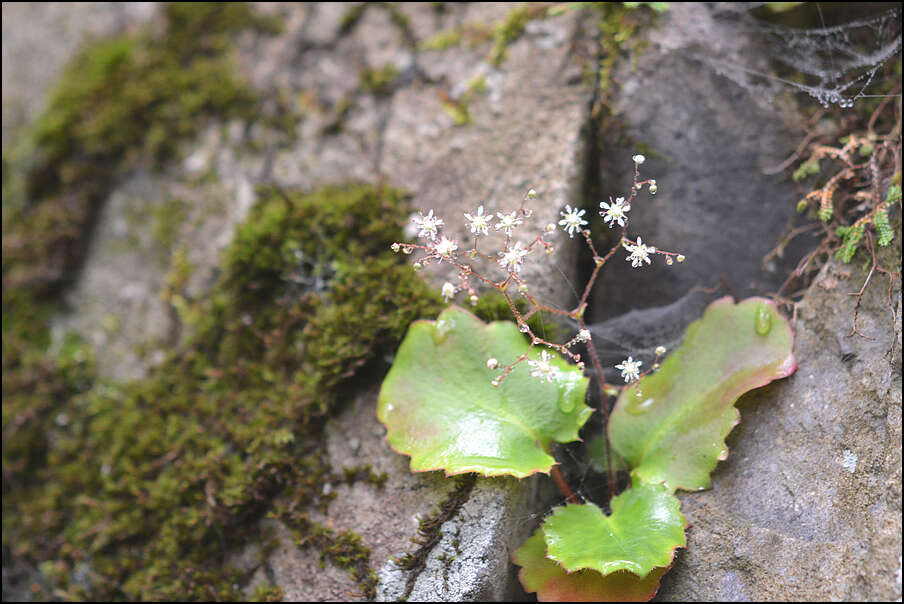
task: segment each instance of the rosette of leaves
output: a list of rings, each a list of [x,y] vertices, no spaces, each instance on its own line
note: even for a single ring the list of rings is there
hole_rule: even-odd
[[[530,367],[522,361],[497,387],[491,383],[501,372],[487,367],[488,358],[513,361],[526,353],[529,360],[538,358],[541,351],[530,347],[524,336],[512,322],[485,323],[464,309],[452,306],[439,315],[437,321],[417,321],[411,325],[381,389],[378,405],[378,417],[387,429],[387,439],[393,449],[411,457],[411,471],[443,470],[449,475],[472,472],[487,476],[511,475],[520,478],[539,472],[549,472],[555,460],[550,453],[551,442],[570,442],[578,439],[578,432],[593,411],[584,402],[588,381],[577,368],[553,353],[551,362],[559,369],[559,380],[544,381],[530,375]]]
[[[613,451],[631,467],[632,486],[610,501],[611,515],[591,503],[556,508],[539,529],[514,555],[514,561],[521,566],[520,578],[526,590],[536,592],[540,601],[640,601],[650,599],[657,591],[660,579],[670,566],[677,548],[685,546],[685,523],[675,489],[699,490],[711,487],[710,474],[728,454],[724,439],[741,418],[734,404],[743,393],[795,372],[792,330],[771,301],[755,297],[737,304],[728,296],[711,304],[701,319],[688,326],[682,346],[673,352],[657,371],[622,390],[608,423],[608,435]]]

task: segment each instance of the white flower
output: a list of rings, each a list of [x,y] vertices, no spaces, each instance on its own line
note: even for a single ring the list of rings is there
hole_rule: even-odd
[[[554,358],[545,350],[543,350],[539,359],[534,361],[528,361],[528,365],[533,368],[530,373],[531,376],[550,382],[557,381],[560,376],[560,372],[558,368],[550,363]]]
[[[497,359],[492,357],[487,359],[486,365],[489,369],[494,370],[499,366],[499,363]]]
[[[621,370],[622,376],[626,383],[629,383],[635,380],[639,379],[639,372],[642,361],[634,361],[630,356],[620,364],[615,366],[615,368]]]
[[[613,203],[610,196],[611,205],[601,201],[600,206],[604,211],[599,214],[604,217],[604,222],[609,223],[610,229],[616,222],[620,226],[625,227],[626,214],[631,208],[630,204],[626,203],[624,197],[619,197]]]
[[[636,245],[628,244],[624,245],[630,254],[626,259],[626,261],[631,261],[633,267],[637,267],[642,266],[643,261],[650,265],[651,261],[648,254],[655,252],[655,247],[647,246],[642,243],[642,239],[638,237]]]
[[[497,261],[501,266],[512,273],[516,273],[520,272],[524,256],[526,256],[529,250],[521,247],[521,242],[517,242],[514,247],[510,248],[507,252],[501,254],[502,257]]]
[[[557,223],[572,237],[572,239],[575,231],[580,231],[582,226],[588,224],[587,221],[580,218],[585,214],[585,210],[572,209],[570,205],[566,205],[566,211],[560,211],[560,215],[564,218]]]
[[[591,339],[591,333],[586,329],[580,329],[577,335],[577,340],[583,342],[589,342]]]
[[[513,212],[510,214],[506,215],[502,213],[497,213],[497,215],[500,220],[495,226],[496,231],[501,230],[508,236],[511,236],[514,227],[522,223],[521,219],[517,218],[517,212]]]
[[[420,212],[410,220],[418,227],[419,231],[417,235],[431,240],[435,240],[437,236],[439,228],[445,224],[443,220],[433,215],[433,210],[431,209],[426,217]]]
[[[480,205],[477,212],[474,216],[468,213],[463,214],[471,223],[470,227],[472,233],[476,234],[480,232],[484,235],[488,235],[488,229],[490,225],[489,221],[490,215],[483,215],[483,206]]]
[[[644,155],[640,154],[637,154],[632,158],[635,163],[639,165],[644,163],[645,159]]]
[[[434,251],[442,257],[450,258],[453,252],[458,249],[458,247],[454,240],[451,240],[443,236],[439,243],[435,245]]]
[[[443,297],[445,302],[448,303],[451,298],[455,295],[455,288],[453,284],[449,282],[445,282],[442,288],[441,293]]]

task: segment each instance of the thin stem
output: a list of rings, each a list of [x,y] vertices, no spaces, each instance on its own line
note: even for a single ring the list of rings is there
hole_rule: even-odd
[[[558,465],[553,465],[550,470],[550,474],[565,497],[569,503],[580,503],[579,499],[573,492],[559,469]]]

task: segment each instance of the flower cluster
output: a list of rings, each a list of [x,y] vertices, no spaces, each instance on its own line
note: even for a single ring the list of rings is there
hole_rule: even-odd
[[[656,180],[639,180],[639,166],[645,162],[645,156],[634,155],[634,182],[628,195],[598,203],[602,220],[610,229],[619,226],[622,236],[608,254],[598,254],[591,239],[585,210],[568,204],[559,213],[558,226],[551,222],[544,227],[539,235],[519,239],[518,233],[532,213],[524,204],[537,197],[536,190],[530,189],[518,210],[487,212],[485,204],[478,205],[476,211],[463,213],[467,226],[474,237],[473,247],[460,251],[458,241],[440,232],[446,223],[430,209],[426,214],[419,212],[411,218],[412,227],[424,244],[398,243],[392,245],[394,251],[410,254],[417,250],[424,251],[424,256],[413,264],[416,270],[433,263],[449,262],[458,269],[458,284],[446,281],[441,288],[442,297],[447,304],[459,293],[466,292],[472,305],[478,303],[478,295],[474,285],[496,289],[507,299],[522,332],[531,338],[531,346],[542,346],[568,357],[582,369],[584,365],[579,355],[570,349],[578,344],[590,342],[591,335],[582,318],[589,293],[600,269],[620,246],[627,252],[625,259],[634,269],[650,265],[654,255],[663,255],[667,265],[686,260],[682,254],[660,250],[643,242],[640,236],[633,239],[627,237],[628,215],[635,197],[646,186],[651,194],[657,193]],[[559,227],[571,238],[581,234],[589,247],[596,264],[583,295],[575,309],[569,311],[549,307],[540,303],[532,296],[522,268],[529,257],[537,248],[544,248],[548,255],[555,249],[547,237],[556,232]],[[542,339],[532,332],[527,323],[529,317],[540,311],[556,313],[577,322],[579,326],[578,333],[564,344],[555,344]],[[561,372],[553,362],[554,356],[544,349],[538,359],[529,360],[525,353],[510,365],[500,365],[496,358],[487,359],[487,368],[504,371],[492,383],[497,386],[516,365],[524,361],[529,365],[531,376],[551,383],[559,379]],[[642,362],[629,357],[616,367],[627,384],[640,379]],[[475,260],[489,261],[503,272],[501,278],[494,278],[480,273],[471,262]],[[482,237],[491,239],[491,235],[505,236],[500,248],[494,252],[485,252],[477,246]],[[516,310],[512,295],[524,296],[530,309],[523,315]],[[659,349],[657,357],[652,370],[658,368]],[[594,348],[588,347],[591,355],[595,357]],[[598,360],[593,364],[599,371]]]

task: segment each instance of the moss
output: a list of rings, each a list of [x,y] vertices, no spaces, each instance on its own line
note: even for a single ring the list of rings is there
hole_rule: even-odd
[[[488,62],[495,67],[500,67],[507,57],[507,48],[524,34],[528,22],[535,19],[542,19],[548,16],[548,5],[537,3],[527,3],[520,5],[508,12],[504,20],[493,26],[493,45],[487,58]]]
[[[41,294],[56,291],[69,280],[82,259],[86,233],[118,173],[140,159],[158,166],[177,153],[180,141],[195,135],[204,124],[206,116],[251,117],[258,102],[247,85],[235,76],[230,54],[235,33],[248,28],[273,31],[274,22],[257,17],[245,3],[176,3],[165,6],[159,35],[145,31],[88,44],[71,62],[51,96],[46,110],[32,127],[33,159],[25,174],[21,200],[7,197],[15,191],[4,189],[3,284],[29,287]],[[6,238],[15,233],[10,245]]]
[[[405,602],[410,595],[420,571],[425,567],[427,557],[442,537],[441,528],[444,523],[454,517],[463,504],[467,501],[476,483],[477,474],[467,474],[459,478],[456,485],[445,500],[439,504],[433,513],[420,519],[417,534],[412,540],[418,547],[412,552],[407,553],[395,560],[396,564],[401,570],[409,571],[405,589],[400,599]]]
[[[439,312],[438,298],[388,247],[400,237],[409,210],[399,190],[358,185],[326,188],[309,194],[262,188],[260,198],[224,256],[222,278],[197,311],[196,334],[146,379],[121,385],[90,382],[90,358],[70,351],[51,362],[36,351],[7,357],[7,319],[4,313],[4,511],[3,540],[13,555],[54,570],[56,593],[65,598],[126,599],[243,599],[239,589],[250,577],[226,563],[228,551],[268,539],[256,521],[268,511],[293,522],[299,539],[318,548],[324,559],[349,570],[366,594],[372,593],[374,576],[359,538],[350,533],[336,533],[270,507],[277,495],[300,508],[327,504],[321,486],[334,475],[322,455],[322,425],[354,382],[397,346],[411,320]],[[74,570],[88,564],[90,585],[73,583]]]
[[[389,477],[387,473],[376,474],[373,470],[371,464],[361,466],[344,467],[343,472],[344,482],[349,485],[362,481],[375,486],[378,488],[384,486]]]
[[[332,109],[332,117],[321,130],[322,134],[329,135],[336,135],[343,131],[345,121],[354,106],[357,91],[352,91],[338,101]]]
[[[328,561],[337,567],[348,571],[361,591],[361,595],[370,600],[374,600],[376,593],[377,575],[369,565],[370,550],[363,545],[360,535],[347,531],[337,531],[312,521],[306,514],[286,509],[280,515],[281,519],[292,529],[296,537],[295,544],[299,548],[312,547],[319,552],[321,566]]]
[[[189,204],[180,198],[173,198],[164,203],[154,206],[151,212],[151,227],[153,240],[160,252],[166,254],[165,260],[169,259],[170,254],[177,239],[179,229],[188,216]]]
[[[394,65],[389,63],[378,69],[366,69],[361,72],[359,83],[359,90],[371,93],[378,96],[386,96],[392,93],[394,86],[399,74],[398,68]]]
[[[515,321],[507,301],[501,293],[492,291],[480,295],[476,306],[471,309],[480,319],[487,322],[498,321]],[[555,340],[559,335],[560,327],[554,322],[545,322],[542,313],[536,313],[527,320],[528,325],[534,333],[548,340]],[[523,314],[528,310],[529,306],[524,298],[515,298],[514,303],[518,312]]]
[[[454,99],[447,97],[442,99],[441,104],[444,111],[453,119],[454,125],[459,126],[469,124],[472,120],[469,109],[470,104],[475,94],[485,92],[487,88],[486,78],[482,74],[472,78],[469,82],[465,90],[458,99]]]
[[[285,596],[283,589],[277,586],[265,584],[261,584],[255,588],[250,597],[250,601],[255,602],[281,602]]]
[[[399,8],[397,3],[387,2],[365,2],[349,7],[341,18],[339,31],[340,35],[346,35],[350,33],[360,21],[364,14],[367,8],[372,7],[384,10],[388,15],[391,21],[399,30],[405,43],[413,49],[416,47],[416,40],[410,26],[410,17]]]
[[[424,51],[431,50],[443,50],[460,44],[462,40],[462,33],[461,29],[450,29],[452,30],[441,31],[427,39],[423,40],[418,43],[418,50]]]

